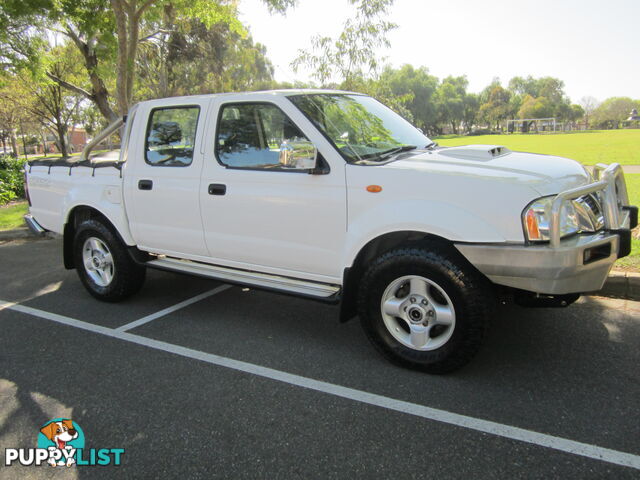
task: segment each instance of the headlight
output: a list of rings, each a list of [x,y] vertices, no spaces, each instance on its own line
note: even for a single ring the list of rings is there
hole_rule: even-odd
[[[592,194],[573,200],[568,200],[563,203],[560,214],[560,238],[577,233],[588,232],[595,232],[603,227],[603,219],[599,199]],[[523,213],[523,227],[528,241],[539,242],[550,240],[549,229],[551,214],[551,206],[556,196],[550,196],[537,199],[526,207]]]

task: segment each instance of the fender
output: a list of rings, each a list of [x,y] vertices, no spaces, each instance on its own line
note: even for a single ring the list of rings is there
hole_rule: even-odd
[[[365,211],[354,219],[350,219],[343,259],[343,267],[348,268],[352,266],[358,254],[370,241],[389,233],[400,232],[422,232],[426,235],[434,235],[450,241],[470,241],[488,243],[502,243],[506,241],[505,237],[500,234],[500,228],[488,222],[476,214],[451,204],[437,201],[412,199],[381,203],[374,207]]]
[[[65,225],[69,223],[69,217],[74,209],[80,207],[88,207],[98,212],[102,215],[111,223],[127,246],[133,246],[136,244],[130,230],[126,210],[123,205],[122,188],[121,186],[106,185],[102,188],[98,188],[94,185],[88,185],[84,188],[80,186],[70,191],[63,201],[64,221]]]

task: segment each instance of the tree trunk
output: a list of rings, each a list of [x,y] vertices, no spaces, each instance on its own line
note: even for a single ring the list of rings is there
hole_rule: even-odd
[[[126,105],[127,111],[133,100],[133,91],[134,79],[136,75],[136,62],[139,37],[139,23],[140,19],[137,12],[134,14],[127,17],[128,22],[127,31],[128,41],[127,52],[128,56],[126,78]],[[126,114],[125,110],[122,114]]]
[[[69,151],[68,153],[67,140],[67,133],[66,128],[63,124],[60,118],[58,118],[56,124],[56,129],[58,140],[61,155],[63,158],[68,157]]]
[[[46,158],[47,154],[47,143],[46,136],[44,132],[41,132],[41,136],[43,143],[43,154]]]
[[[112,10],[113,8],[116,23],[116,27],[118,46],[117,73],[116,86],[116,98],[120,114],[125,115],[128,109],[127,100],[127,93],[126,89],[127,81],[126,77],[128,57],[127,53],[127,39],[126,16],[123,3],[119,0],[111,0]]]
[[[86,67],[89,74],[89,78],[92,86],[91,91],[92,96],[90,98],[104,117],[111,123],[117,119],[118,115],[114,112],[109,103],[109,93],[102,79],[97,73],[98,65],[98,61],[96,53],[85,44],[86,50],[82,48]]]
[[[118,46],[118,56],[116,90],[119,111],[122,116],[126,114],[133,99],[133,88],[136,75],[136,61],[138,46],[140,22],[145,10],[155,3],[155,0],[146,0],[138,7],[138,0],[110,0],[115,17]]]
[[[27,152],[26,143],[25,139],[24,130],[21,125],[21,134],[23,146],[23,153],[26,161],[27,159],[28,161]],[[18,158],[18,153],[16,150],[15,158]]]
[[[111,123],[117,119],[118,115],[114,112],[109,103],[109,93],[102,78],[98,75],[98,60],[96,52],[92,45],[94,40],[82,41],[74,31],[69,28],[65,30],[67,35],[71,39],[82,54],[91,85],[91,91],[89,92],[54,77],[53,78],[58,84],[67,89],[83,95],[94,103],[103,116]]]
[[[18,150],[17,139],[15,130],[11,130],[9,134],[12,148],[14,153],[14,156],[17,157],[18,155]]]

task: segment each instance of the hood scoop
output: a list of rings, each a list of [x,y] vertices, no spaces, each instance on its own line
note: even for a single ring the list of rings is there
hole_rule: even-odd
[[[487,161],[510,154],[511,150],[503,146],[495,145],[466,145],[468,146],[449,147],[438,150],[438,154],[445,156],[462,159],[481,161]]]

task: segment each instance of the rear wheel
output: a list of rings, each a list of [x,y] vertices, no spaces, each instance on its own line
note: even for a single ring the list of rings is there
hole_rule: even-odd
[[[438,244],[425,244],[414,247],[400,248],[385,253],[373,262],[361,280],[358,300],[359,314],[364,330],[373,344],[385,357],[400,365],[432,373],[445,373],[459,368],[468,362],[477,352],[484,338],[490,307],[494,304],[490,283],[462,259],[452,248]]]
[[[146,268],[134,262],[128,253],[125,246],[111,227],[96,219],[84,221],[77,229],[74,241],[74,261],[80,279],[89,293],[100,300],[111,302],[116,302],[124,299],[138,292],[144,283]]]

